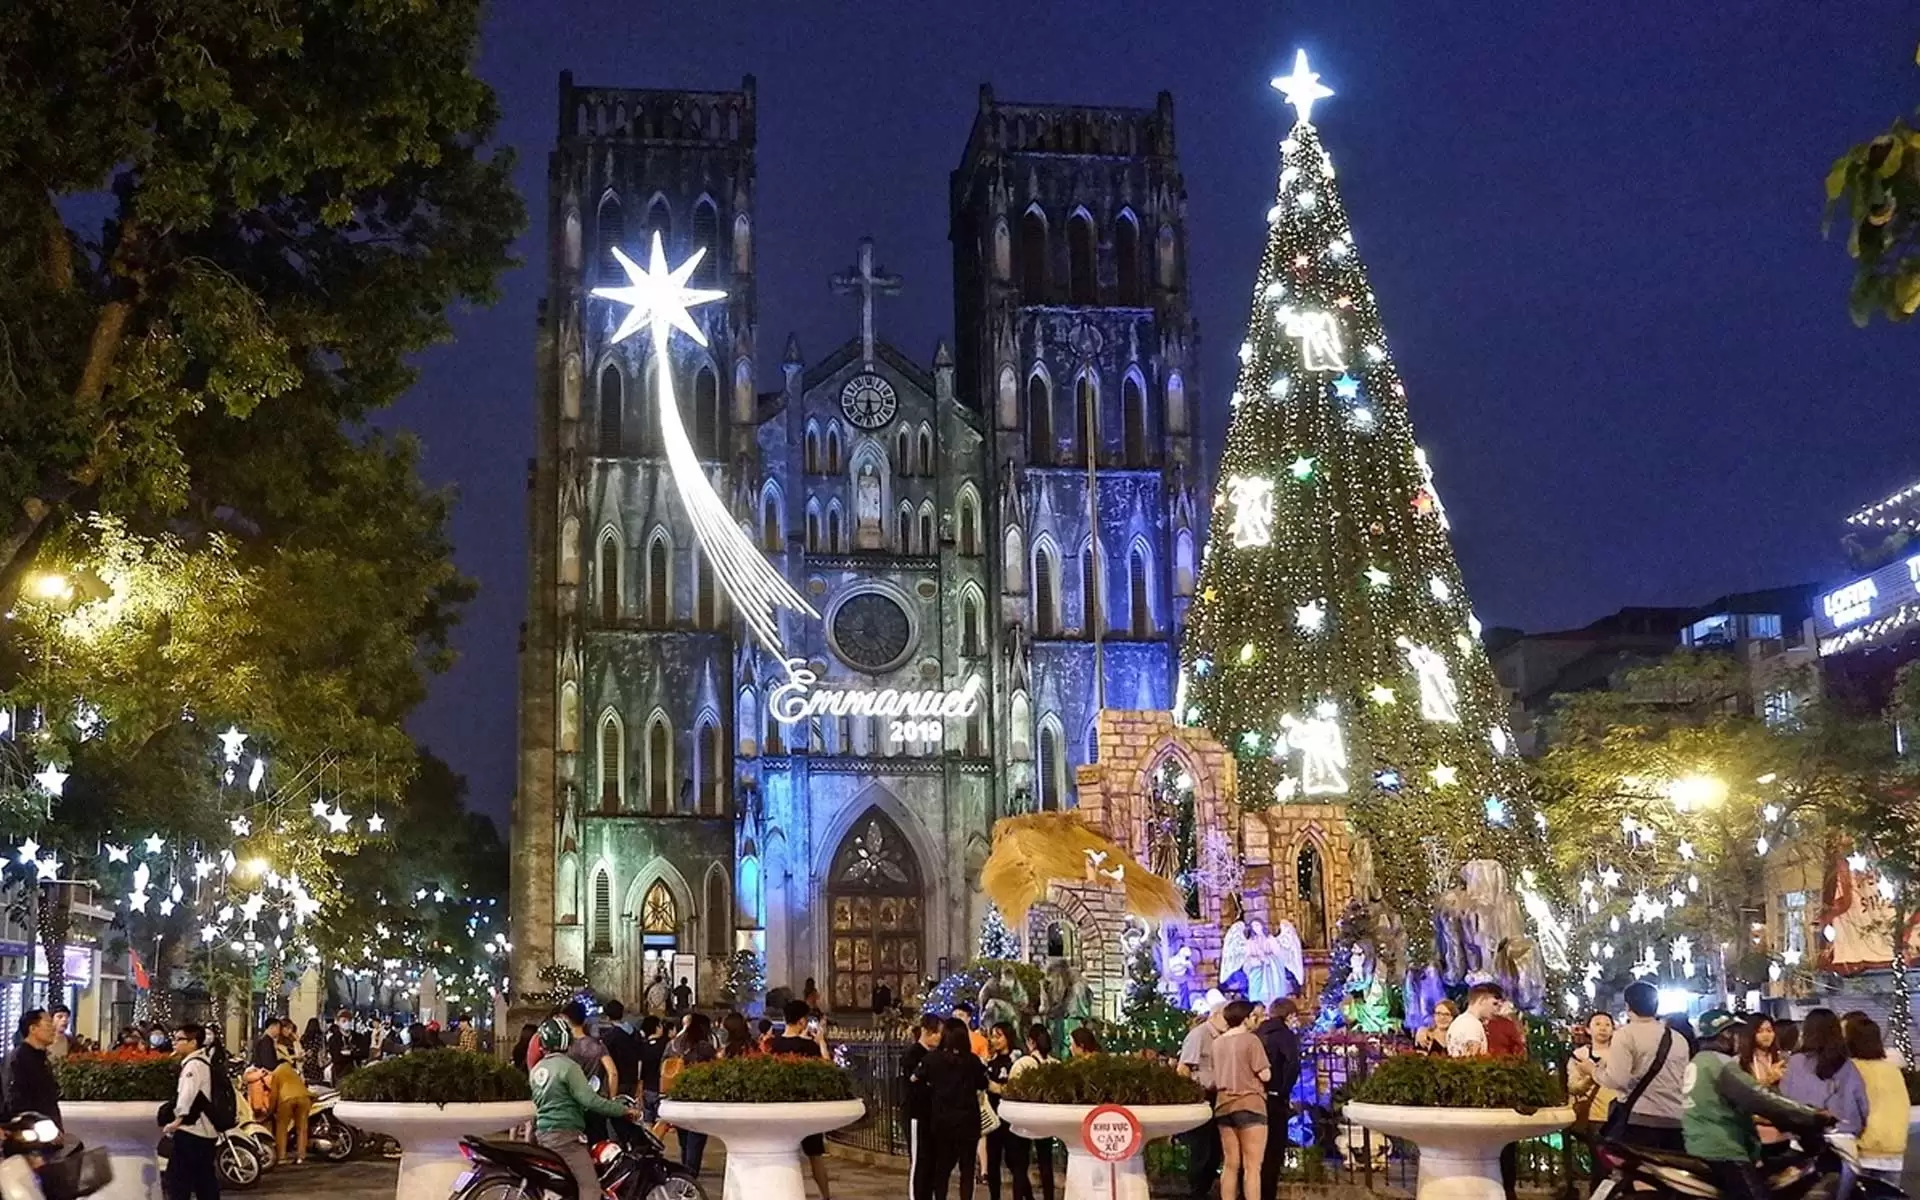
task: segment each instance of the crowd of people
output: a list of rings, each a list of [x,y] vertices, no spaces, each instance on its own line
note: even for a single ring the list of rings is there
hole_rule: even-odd
[[[1292,1096],[1301,1071],[1301,1014],[1293,999],[1280,999],[1269,1006],[1212,994],[1206,1015],[1188,1031],[1179,1052],[1177,1068],[1204,1088],[1215,1115],[1214,1124],[1183,1135],[1188,1149],[1189,1184],[1195,1197],[1208,1197],[1217,1177],[1222,1200],[1272,1200],[1276,1193],[1283,1154],[1267,1152],[1269,1136],[1277,1136],[1283,1144],[1293,1109]]]

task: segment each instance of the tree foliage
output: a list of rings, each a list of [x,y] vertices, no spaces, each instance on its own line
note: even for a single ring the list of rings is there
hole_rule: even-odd
[[[1845,220],[1848,253],[1857,264],[1850,296],[1850,312],[1857,325],[1865,326],[1877,312],[1893,322],[1904,322],[1920,309],[1920,128],[1898,118],[1885,133],[1853,146],[1835,162],[1826,179],[1827,227],[1830,233],[1837,215]]]

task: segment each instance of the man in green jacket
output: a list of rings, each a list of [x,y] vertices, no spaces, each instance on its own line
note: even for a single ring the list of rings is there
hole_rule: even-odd
[[[578,1200],[600,1200],[603,1194],[586,1135],[586,1117],[591,1114],[642,1121],[642,1111],[600,1096],[589,1083],[579,1065],[564,1053],[572,1034],[566,1022],[552,1016],[541,1025],[537,1034],[544,1053],[529,1075],[535,1111],[535,1141],[559,1155],[574,1178]]]
[[[1761,1086],[1738,1064],[1734,1042],[1741,1020],[1736,1014],[1716,1009],[1702,1014],[1698,1026],[1702,1049],[1689,1061],[1683,1093],[1682,1125],[1687,1154],[1707,1161],[1722,1195],[1730,1200],[1767,1200],[1768,1188],[1756,1168],[1761,1149],[1752,1118],[1803,1125],[1820,1122],[1826,1113],[1795,1103]]]

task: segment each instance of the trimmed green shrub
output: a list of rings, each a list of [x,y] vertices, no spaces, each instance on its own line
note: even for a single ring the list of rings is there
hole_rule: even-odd
[[[1507,1108],[1525,1111],[1564,1104],[1567,1099],[1562,1081],[1535,1062],[1519,1059],[1437,1057],[1423,1054],[1398,1054],[1383,1060],[1366,1077],[1344,1088],[1337,1101],[1420,1107]]]
[[[157,1103],[175,1098],[180,1065],[172,1056],[161,1053],[117,1051],[108,1053],[73,1053],[53,1067],[63,1101],[148,1101]]]
[[[673,1081],[665,1093],[670,1099],[689,1102],[767,1104],[842,1101],[856,1098],[851,1077],[844,1069],[820,1058],[757,1055],[748,1057],[715,1060],[686,1067]]]
[[[339,1090],[343,1099],[374,1102],[447,1104],[523,1101],[531,1098],[527,1076],[510,1065],[483,1054],[450,1049],[416,1051],[356,1069],[342,1079]]]
[[[1048,1104],[1077,1105],[1112,1103],[1126,1105],[1173,1105],[1204,1102],[1204,1088],[1169,1066],[1139,1058],[1113,1054],[1096,1054],[1075,1057],[1062,1062],[1043,1063],[1020,1072],[1008,1081],[1003,1094],[1005,1099]]]

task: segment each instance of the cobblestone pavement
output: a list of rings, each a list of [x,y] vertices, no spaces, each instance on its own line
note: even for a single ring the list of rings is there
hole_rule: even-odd
[[[397,1161],[361,1160],[339,1165],[309,1163],[302,1167],[285,1167],[269,1172],[255,1189],[231,1195],[252,1200],[276,1200],[324,1196],[331,1200],[390,1200],[398,1173]],[[906,1200],[907,1180],[903,1162],[898,1168],[870,1166],[833,1156],[829,1165],[834,1200]],[[708,1152],[701,1181],[710,1200],[721,1200],[725,1158],[715,1143]],[[809,1174],[805,1183],[808,1198],[818,1197]]]

